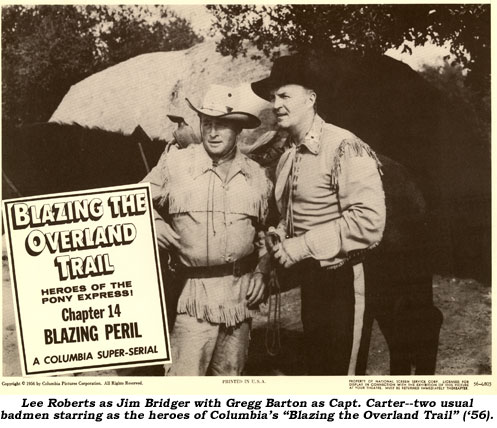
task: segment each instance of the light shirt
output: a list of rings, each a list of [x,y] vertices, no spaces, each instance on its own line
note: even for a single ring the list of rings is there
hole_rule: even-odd
[[[311,128],[300,145],[292,147],[282,155],[278,165],[275,197],[283,217],[280,228],[285,228],[288,236],[301,237],[299,244],[304,257],[314,257],[323,267],[337,267],[364,251],[377,245],[381,240],[385,224],[385,202],[378,161],[373,151],[363,142],[347,130],[326,123],[316,115]]]
[[[155,209],[160,215],[155,221],[166,221],[180,237],[180,248],[176,255],[185,266],[211,266],[231,263],[253,253],[256,247],[258,227],[262,225],[267,215],[268,201],[272,187],[262,168],[237,150],[225,182],[218,174],[202,144],[163,154],[156,167],[142,181],[150,182]],[[246,297],[251,273],[239,277],[229,276],[218,278],[196,278],[188,279],[178,302],[178,313],[185,313],[213,322],[234,325],[253,315],[246,307]],[[264,249],[260,249],[259,255],[264,254]]]

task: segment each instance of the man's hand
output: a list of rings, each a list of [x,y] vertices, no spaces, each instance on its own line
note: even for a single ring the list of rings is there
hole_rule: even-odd
[[[265,241],[267,250],[272,254],[274,253],[273,247],[282,242],[285,240],[285,235],[284,233],[281,229],[277,229],[272,226],[270,226],[265,236]]]
[[[275,260],[281,265],[286,268],[288,268],[292,266],[297,262],[293,260],[292,260],[283,247],[283,245],[279,243],[274,246],[273,245],[272,251],[273,250],[272,254]]]
[[[180,237],[164,220],[155,218],[157,238],[158,242],[160,248],[165,249],[170,249],[174,248],[179,249],[180,245],[179,241]]]
[[[249,307],[258,305],[264,301],[266,297],[266,286],[262,272],[254,272],[250,281],[250,282],[246,298],[247,299],[247,303]]]
[[[272,254],[276,261],[286,268],[288,268],[301,261],[312,256],[306,241],[306,235],[300,235],[302,236],[285,239],[282,243],[274,246]]]

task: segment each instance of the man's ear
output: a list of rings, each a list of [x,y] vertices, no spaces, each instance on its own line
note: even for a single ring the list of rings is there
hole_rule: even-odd
[[[316,105],[317,98],[317,94],[312,90],[311,91],[310,89],[308,94],[310,102],[314,105]]]

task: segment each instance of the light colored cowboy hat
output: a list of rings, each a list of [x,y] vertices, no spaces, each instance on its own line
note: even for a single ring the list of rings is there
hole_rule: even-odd
[[[204,115],[210,117],[226,119],[235,121],[243,128],[251,129],[259,126],[261,122],[257,117],[250,113],[243,111],[240,107],[240,94],[238,88],[231,88],[223,85],[211,84],[204,97],[201,108],[195,107],[187,97],[186,100],[190,107],[200,115]]]

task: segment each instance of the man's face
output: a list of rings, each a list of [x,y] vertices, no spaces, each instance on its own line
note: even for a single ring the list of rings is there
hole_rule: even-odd
[[[271,92],[272,97],[271,100],[276,117],[278,126],[283,129],[289,129],[296,128],[311,111],[313,112],[316,96],[314,92],[302,86],[294,84],[290,84],[279,87]]]
[[[241,130],[239,126],[234,121],[223,119],[219,119],[201,115],[201,123],[200,121],[202,142],[205,149],[210,157],[218,159],[223,158],[233,150],[236,144],[236,139]]]

